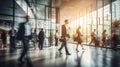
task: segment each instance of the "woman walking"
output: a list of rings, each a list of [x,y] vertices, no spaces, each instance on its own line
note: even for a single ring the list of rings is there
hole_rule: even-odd
[[[76,51],[79,52],[78,47],[80,43],[81,46],[83,51],[84,49],[82,43],[81,45],[82,41],[81,36],[83,36],[80,31],[81,27],[79,25],[76,31],[76,36],[77,34],[76,40],[77,42]]]

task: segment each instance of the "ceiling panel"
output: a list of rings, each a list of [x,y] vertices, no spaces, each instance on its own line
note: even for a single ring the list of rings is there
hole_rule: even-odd
[[[85,13],[88,13],[92,11],[98,9],[96,7],[96,3],[98,3],[97,7],[98,5],[98,8],[101,8],[102,6],[102,0],[61,0],[60,9],[60,19],[62,23],[64,20],[65,19],[72,19],[76,17],[76,16],[80,16],[78,17],[85,15],[87,14]],[[110,3],[110,0],[104,0],[104,5],[106,5]],[[111,0],[114,1],[116,0]]]
[[[0,0],[0,14],[6,15],[13,16],[13,0]],[[15,3],[15,16],[24,16],[25,14],[25,13],[18,4]]]

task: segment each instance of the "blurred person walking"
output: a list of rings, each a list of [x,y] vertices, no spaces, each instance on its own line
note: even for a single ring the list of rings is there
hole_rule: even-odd
[[[39,33],[38,36],[39,45],[38,46],[41,51],[43,49],[44,37],[44,33],[43,28],[41,28]]]
[[[16,33],[17,33],[15,29],[14,30],[14,26],[12,26],[11,30],[9,32],[10,40],[9,38],[10,44],[10,51],[14,51],[16,46],[15,42],[16,38]]]
[[[68,50],[67,45],[67,39],[70,38],[69,34],[68,30],[69,31],[68,29],[70,28],[66,25],[70,22],[66,19],[64,22],[65,24],[62,25],[62,37],[61,35],[62,42],[61,40],[62,43],[60,48],[58,49],[60,54],[62,54],[61,49],[62,51],[63,47],[65,47],[66,55],[71,55]]]
[[[80,31],[81,27],[79,25],[76,31],[76,35],[77,35],[76,39],[77,43],[76,50],[78,53],[79,51],[78,49],[79,43],[82,48],[83,51],[84,49],[82,43],[81,45],[82,41],[81,36],[83,36]]]
[[[91,34],[91,42],[89,44],[90,46],[93,41],[95,47],[97,47],[99,44],[98,36],[95,34],[96,29],[94,29],[94,30]]]
[[[120,38],[120,35],[119,24],[116,24],[113,29],[112,32],[112,37],[113,47],[112,45],[113,50],[117,50],[117,45],[120,44],[120,40],[119,42]]]
[[[97,30],[93,29],[95,30],[91,33],[91,40],[89,44],[90,46],[92,42],[93,43],[95,40],[96,36],[95,31]]]
[[[25,17],[26,21],[27,22],[20,23],[20,24],[17,34],[17,39],[22,41],[23,45],[23,50],[18,60],[20,64],[22,64],[26,61],[24,61],[26,58],[27,63],[29,63],[31,59],[30,58],[28,54],[29,46],[29,44],[30,46],[29,41],[32,37],[32,30],[31,26],[29,22],[30,17],[28,16]]]
[[[59,37],[58,30],[56,30],[55,37],[55,46],[58,46],[58,41]]]
[[[37,42],[38,38],[37,34],[36,29],[34,29],[34,33],[32,35],[32,39],[34,44],[34,48],[36,51],[37,46]]]
[[[2,31],[1,35],[2,43],[2,48],[6,47],[7,39],[7,35],[5,31]]]
[[[106,31],[105,29],[102,33],[102,47],[106,47],[107,43],[106,40],[107,42],[106,38],[107,36]]]

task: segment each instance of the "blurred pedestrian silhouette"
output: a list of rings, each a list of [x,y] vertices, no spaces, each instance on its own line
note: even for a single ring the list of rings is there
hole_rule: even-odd
[[[89,44],[90,46],[92,42],[93,43],[95,40],[96,35],[95,32],[97,30],[93,29],[95,30],[91,33],[91,40]]]
[[[82,41],[81,36],[83,36],[80,31],[81,27],[79,25],[78,28],[76,30],[76,36],[77,34],[76,40],[77,42],[76,51],[79,52],[78,47],[80,44],[83,50],[84,50],[82,43],[81,45]]]
[[[39,41],[38,39],[39,42],[39,45],[38,46],[41,51],[43,49],[44,37],[44,33],[43,28],[41,28],[39,33],[38,36]]]
[[[95,34],[96,29],[94,29],[94,30],[91,34],[91,42],[88,44],[91,45],[91,43],[94,43],[94,45],[96,48],[99,44],[98,36]]]
[[[34,29],[34,33],[32,35],[32,40],[34,44],[34,48],[36,51],[37,46],[37,42],[38,38],[37,34],[36,29]]]
[[[30,58],[28,54],[29,46],[29,44],[30,46],[29,41],[32,37],[32,30],[31,26],[29,22],[30,17],[28,16],[25,17],[26,21],[27,22],[20,23],[20,24],[17,34],[17,38],[22,41],[23,45],[23,50],[21,54],[21,55],[18,60],[20,64],[22,64],[26,61],[24,61],[26,58],[27,63],[30,62],[31,59]]]
[[[55,46],[58,46],[58,41],[59,37],[58,30],[56,30],[55,37]]]
[[[5,30],[4,32],[3,30],[1,34],[2,44],[2,48],[6,47],[7,37]]]
[[[119,26],[117,25],[113,28],[112,39],[113,44],[112,48],[115,50],[117,50],[117,45],[120,44],[119,39],[120,41],[120,33]]]
[[[9,32],[10,40],[9,38],[10,44],[10,53],[12,51],[13,52],[14,51],[16,46],[15,42],[16,38],[16,33],[17,33],[15,29],[14,30],[14,26],[12,26],[11,30]]]
[[[67,39],[70,38],[68,30],[70,28],[66,25],[70,22],[66,19],[64,22],[66,24],[62,25],[62,37],[61,35],[62,42],[61,47],[58,49],[60,54],[62,54],[61,49],[62,51],[63,47],[65,47],[66,55],[71,55],[68,50],[67,47]]]
[[[107,36],[106,31],[105,29],[102,33],[102,47],[106,47],[107,43],[106,40],[107,42],[106,38]]]

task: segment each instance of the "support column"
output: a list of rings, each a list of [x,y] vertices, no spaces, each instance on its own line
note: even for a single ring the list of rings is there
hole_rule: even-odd
[[[87,23],[88,21],[87,16],[88,18],[87,13],[87,7],[86,10],[86,44],[88,40],[87,39]]]
[[[58,6],[56,9],[56,24],[59,24],[60,22],[60,8]]]
[[[52,0],[50,0],[50,9],[49,14],[50,12],[49,16],[50,14],[50,41],[53,39],[51,39],[52,33]],[[52,47],[52,42],[50,42],[50,47],[51,45]]]
[[[98,0],[96,0],[96,33],[98,36]]]
[[[91,26],[90,31],[90,33],[92,33],[92,29],[93,21],[92,13],[93,9],[92,11],[92,4],[91,6],[91,15],[90,13],[91,17],[91,21],[90,28]]]
[[[103,27],[102,32],[104,29],[104,0],[102,0],[102,25]]]
[[[111,29],[111,40],[112,38],[112,0],[110,0],[109,5],[110,3],[110,17]]]
[[[56,30],[58,30],[58,26],[60,23],[60,8],[58,7],[56,7]]]
[[[15,24],[15,0],[13,0],[13,19],[12,26],[16,25]]]

